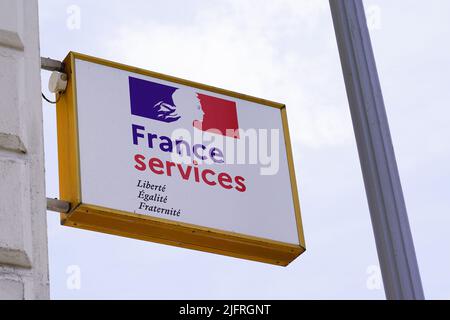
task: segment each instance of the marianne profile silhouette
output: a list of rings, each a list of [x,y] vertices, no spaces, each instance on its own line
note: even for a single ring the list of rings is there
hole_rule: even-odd
[[[180,117],[176,124],[181,128],[186,128],[197,127],[196,123],[201,123],[203,119],[204,113],[199,99],[198,94],[188,89],[180,88],[175,91],[172,97],[174,102],[176,106],[177,113]]]

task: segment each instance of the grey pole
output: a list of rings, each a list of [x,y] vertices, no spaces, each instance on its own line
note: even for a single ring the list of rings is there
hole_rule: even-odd
[[[399,175],[375,61],[368,29],[362,0],[329,0],[340,56],[360,161],[369,207],[383,281],[387,299],[425,299],[422,286]]]

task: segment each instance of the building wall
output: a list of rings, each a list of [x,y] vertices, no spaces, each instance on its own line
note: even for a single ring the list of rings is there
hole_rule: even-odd
[[[0,0],[0,299],[49,299],[48,262],[46,224],[46,203],[44,177],[43,126],[40,81],[40,65],[37,0]]]

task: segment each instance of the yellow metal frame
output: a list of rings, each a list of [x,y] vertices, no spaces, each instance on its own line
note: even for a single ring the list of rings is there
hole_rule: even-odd
[[[61,215],[61,224],[67,226],[159,243],[241,258],[278,265],[286,266],[306,250],[303,230],[289,133],[285,105],[278,103],[170,76],[137,68],[74,52],[70,52],[64,61],[65,70],[68,75],[68,85],[66,91],[61,96],[57,104],[57,120],[60,198],[71,203],[71,209],[69,213]],[[291,187],[299,239],[299,245],[292,244],[225,231],[143,215],[96,206],[91,204],[83,203],[81,196],[81,188],[79,152],[75,63],[75,59],[85,61],[173,82],[249,101],[279,109],[281,114],[290,176]]]

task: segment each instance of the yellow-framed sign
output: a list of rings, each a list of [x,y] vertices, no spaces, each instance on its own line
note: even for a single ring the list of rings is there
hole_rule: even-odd
[[[71,203],[70,213],[60,215],[62,225],[268,263],[285,266],[305,251],[305,245],[285,105],[93,57],[77,53],[70,52],[64,61],[68,80],[67,90],[61,95],[57,104],[57,116],[60,198]]]

